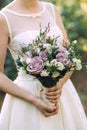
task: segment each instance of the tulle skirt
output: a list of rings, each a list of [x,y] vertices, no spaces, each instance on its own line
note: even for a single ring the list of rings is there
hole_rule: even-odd
[[[87,119],[81,103],[77,93],[71,81],[69,79],[65,84],[63,88],[63,90],[59,103],[59,110],[58,114],[55,115],[50,117],[46,117],[33,105],[28,102],[24,101],[25,100],[20,99],[8,94],[6,94],[0,116],[0,130],[87,130]],[[40,89],[41,85],[39,81],[35,79],[31,76],[18,76],[16,80],[13,82],[16,84],[20,87],[28,91],[29,91],[35,95],[40,96]]]

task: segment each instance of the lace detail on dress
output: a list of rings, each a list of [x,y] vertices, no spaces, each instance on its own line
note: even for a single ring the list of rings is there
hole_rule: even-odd
[[[55,16],[54,18],[53,4],[51,4],[48,2],[41,2],[43,5],[43,10],[40,12],[33,14],[25,14],[17,13],[13,11],[11,11],[11,10],[7,8],[8,6],[3,9],[0,11],[6,16],[6,20],[7,19],[11,29],[9,30],[11,30],[12,38],[13,38],[17,35],[23,32],[30,30],[39,30],[40,26],[41,23],[43,30],[48,24],[49,22],[51,27],[56,25]]]
[[[2,10],[6,9],[5,10],[10,13],[17,16],[30,17],[37,18],[41,16],[45,11],[45,3],[43,2],[41,2],[43,8],[40,12],[31,14],[26,13],[28,14],[24,13],[18,13],[15,11],[13,11],[8,8],[7,9],[8,6],[5,8]]]

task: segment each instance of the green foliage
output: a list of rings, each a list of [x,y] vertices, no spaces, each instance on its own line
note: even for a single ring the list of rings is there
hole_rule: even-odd
[[[71,40],[77,39],[77,40],[81,38],[86,38],[87,36],[87,29],[86,25],[87,27],[86,22],[87,22],[86,13],[83,12],[80,5],[79,1],[77,0],[78,1],[74,1],[71,5],[65,4],[63,6],[64,10],[62,10],[62,14],[64,23],[69,36]]]
[[[14,0],[0,0],[0,8],[4,7],[6,5],[12,1]]]

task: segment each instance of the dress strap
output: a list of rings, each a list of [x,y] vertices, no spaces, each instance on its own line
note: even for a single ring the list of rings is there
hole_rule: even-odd
[[[6,22],[8,28],[9,34],[10,39],[12,39],[12,34],[10,24],[8,19],[5,13],[1,11],[0,10],[0,14],[2,14]]]

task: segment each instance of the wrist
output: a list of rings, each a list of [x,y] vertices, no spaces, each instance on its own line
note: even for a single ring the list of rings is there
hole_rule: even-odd
[[[32,94],[29,98],[30,104],[31,102],[34,106],[36,103],[37,97],[36,96]]]
[[[71,72],[67,72],[65,76],[59,80],[60,84],[63,86],[66,82],[69,78],[70,80],[71,74],[72,76],[73,71],[69,71]]]

